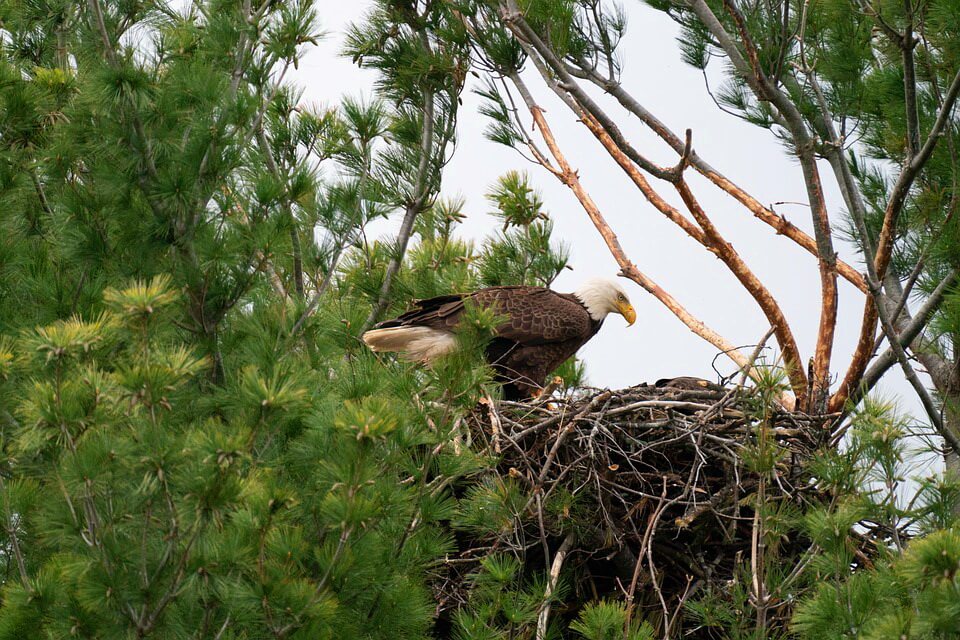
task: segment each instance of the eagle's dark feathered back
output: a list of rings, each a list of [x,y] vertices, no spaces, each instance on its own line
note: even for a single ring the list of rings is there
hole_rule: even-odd
[[[541,388],[547,375],[571,356],[599,330],[603,320],[594,320],[580,301],[572,294],[561,294],[542,287],[520,286],[506,286],[482,289],[470,294],[456,294],[415,301],[413,308],[396,318],[382,322],[362,337],[374,351],[399,351],[409,360],[429,361],[455,347],[454,331],[469,301],[482,308],[493,308],[496,314],[506,319],[494,331],[495,336],[486,349],[486,356],[504,385],[504,398],[513,399],[532,396]]]

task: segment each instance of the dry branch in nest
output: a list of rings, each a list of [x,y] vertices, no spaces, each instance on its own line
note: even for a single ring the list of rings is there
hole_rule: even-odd
[[[710,590],[728,589],[739,580],[768,625],[778,625],[789,612],[788,595],[769,591],[764,585],[763,566],[773,559],[787,567],[799,563],[810,542],[792,533],[771,544],[764,532],[768,523],[754,512],[758,502],[799,512],[823,501],[802,464],[827,438],[834,415],[815,416],[777,411],[773,402],[765,404],[756,390],[722,387],[697,379],[679,378],[617,391],[596,390],[552,402],[483,404],[466,423],[475,448],[488,450],[499,462],[486,481],[514,486],[526,498],[506,522],[494,523],[485,531],[470,528],[460,533],[458,554],[450,557],[435,585],[442,612],[461,607],[469,596],[469,576],[486,556],[499,553],[514,554],[531,574],[555,581],[559,555],[563,574],[573,592],[568,601],[581,603],[607,597],[625,600],[633,616],[656,622],[667,637],[692,630],[683,613],[684,603]],[[750,462],[765,451],[777,461],[763,474]],[[543,609],[553,616],[574,617],[577,612],[559,602]]]

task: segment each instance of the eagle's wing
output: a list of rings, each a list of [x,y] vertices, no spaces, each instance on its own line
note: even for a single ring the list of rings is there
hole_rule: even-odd
[[[535,287],[499,287],[479,291],[473,296],[478,304],[494,307],[497,313],[506,317],[496,330],[496,335],[523,345],[540,345],[585,338],[591,334],[591,319],[585,308],[574,300],[545,288]]]
[[[539,345],[588,337],[591,332],[591,320],[585,308],[570,296],[562,295],[545,288],[528,286],[504,286],[485,288],[471,294],[454,294],[416,301],[411,309],[394,319],[377,324],[377,329],[411,326],[419,326],[452,331],[460,321],[467,304],[473,303],[484,308],[491,308],[505,320],[495,329],[496,336],[524,345]]]
[[[451,294],[428,299],[416,300],[411,309],[394,319],[388,320],[377,324],[376,329],[407,326],[424,326],[437,329],[451,329],[456,326],[464,309],[464,300],[470,298],[470,294]]]

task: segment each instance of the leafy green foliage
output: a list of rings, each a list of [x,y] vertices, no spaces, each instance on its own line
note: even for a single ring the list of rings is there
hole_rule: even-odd
[[[512,556],[502,555],[490,555],[482,560],[479,568],[471,577],[471,599],[469,608],[459,609],[455,615],[455,637],[464,640],[484,639],[499,640],[511,637],[532,637],[535,629],[545,587],[544,582],[536,580],[528,584],[523,584],[523,568],[521,562]]]
[[[546,219],[546,215],[542,211],[542,198],[529,185],[527,175],[515,171],[504,174],[490,191],[487,197],[497,208],[497,216],[503,220],[505,227],[512,226],[527,226],[539,219]]]
[[[548,286],[568,264],[568,251],[566,247],[554,245],[552,241],[552,224],[542,208],[542,201],[538,193],[530,187],[526,175],[516,172],[507,172],[488,193],[488,198],[496,207],[494,215],[503,221],[503,228],[485,247],[480,257],[479,268],[480,281],[485,285],[492,286],[507,284],[530,284]]]
[[[392,178],[419,162],[423,128],[434,124],[432,171],[417,197],[429,205],[439,188],[439,169],[448,157],[457,87],[449,66],[429,71],[439,61],[463,62],[449,51],[425,63],[438,97],[428,124],[421,89],[400,83],[380,99],[346,101],[339,109],[308,109],[282,77],[318,33],[313,3],[223,4],[105,3],[54,2],[4,5],[0,82],[0,217],[3,282],[0,286],[0,445],[5,456],[0,475],[1,637],[404,637],[423,638],[432,624],[433,607],[426,581],[429,566],[451,550],[451,538],[439,525],[455,515],[451,486],[488,462],[462,449],[457,422],[488,380],[472,349],[441,375],[380,361],[358,348],[357,331],[371,303],[354,284],[369,274],[364,226],[406,205],[412,187]],[[443,292],[468,278],[464,242],[451,240],[449,250],[426,240],[418,250],[418,288]],[[428,24],[405,21],[407,42]]]
[[[586,640],[616,640],[620,638],[626,638],[630,640],[653,640],[655,636],[652,627],[646,623],[636,623],[628,624],[628,617],[625,605],[618,602],[601,602],[587,604],[580,613],[577,620],[570,625],[570,629],[576,632]]]
[[[960,594],[956,577],[960,569],[960,538],[954,529],[943,529],[912,541],[902,556],[879,567],[874,571],[856,575],[841,583],[825,583],[820,585],[815,595],[801,606],[795,618],[795,628],[803,638],[846,638],[853,637],[874,639],[898,637],[914,640],[956,637],[960,618]]]
[[[30,390],[18,404],[4,442],[15,478],[2,486],[4,520],[12,523],[28,580],[6,582],[0,618],[0,637],[20,637],[25,625],[50,634],[66,633],[71,625],[109,635],[137,633],[167,637],[197,623],[205,635],[235,625],[264,637],[281,631],[309,636],[366,637],[373,628],[391,629],[385,637],[421,637],[430,622],[432,609],[421,577],[431,560],[450,550],[450,540],[430,524],[452,516],[447,490],[422,487],[428,473],[468,474],[477,463],[468,457],[451,466],[442,447],[430,461],[418,453],[450,442],[450,434],[428,425],[451,425],[450,416],[427,417],[434,410],[400,403],[374,372],[375,394],[350,399],[351,384],[322,383],[317,372],[291,361],[251,361],[227,387],[206,398],[201,384],[207,364],[178,339],[171,312],[180,300],[164,277],[106,292],[108,310],[90,322],[74,319],[35,329],[14,344],[12,370],[7,383]],[[376,595],[367,586],[375,574],[383,581]],[[355,377],[360,372],[355,366],[340,364]],[[412,473],[413,486],[399,482]]]
[[[374,303],[402,311],[410,299],[474,288],[482,282],[550,282],[566,260],[555,253],[544,219],[518,220],[520,237],[494,237],[478,248],[456,236],[465,204],[439,198],[441,170],[449,159],[467,62],[464,34],[446,5],[408,10],[384,1],[350,36],[357,59],[381,72],[378,95],[327,109],[308,108],[283,78],[318,32],[314,3],[131,5],[94,1],[74,6],[63,2],[22,3],[1,7],[0,96],[0,426],[0,558],[0,637],[423,638],[435,616],[428,580],[436,562],[454,550],[450,523],[464,518],[456,496],[490,460],[473,452],[464,436],[462,416],[493,390],[481,351],[497,319],[478,309],[460,331],[463,348],[430,370],[382,359],[361,348],[358,338]],[[415,213],[410,247],[373,240],[367,225],[396,213]],[[503,207],[523,207],[530,189],[504,194]],[[394,283],[383,286],[390,262],[399,261]]]

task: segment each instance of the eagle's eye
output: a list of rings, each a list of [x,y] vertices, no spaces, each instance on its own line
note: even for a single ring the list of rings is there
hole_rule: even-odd
[[[617,300],[623,302],[625,299],[622,293],[617,295]]]

